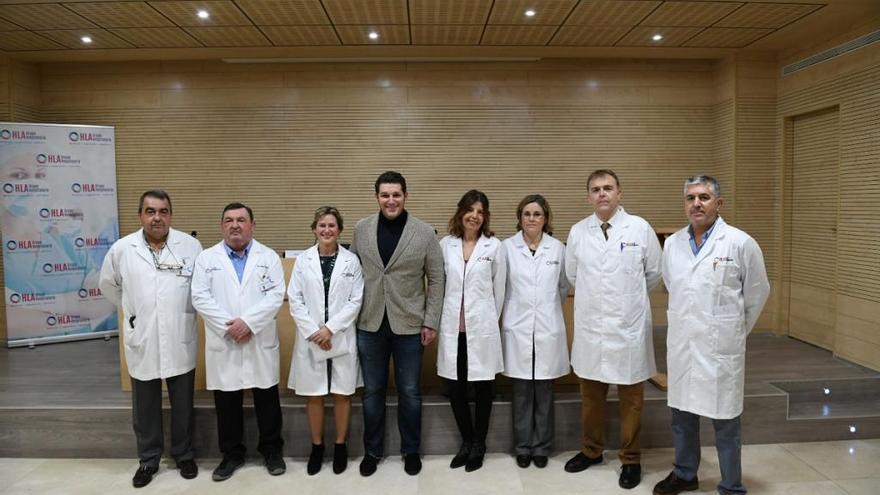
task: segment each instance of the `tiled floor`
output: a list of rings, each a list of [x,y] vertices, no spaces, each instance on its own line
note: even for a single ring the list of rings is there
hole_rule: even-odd
[[[127,459],[0,459],[0,492],[7,494],[108,494],[123,493],[200,494],[295,493],[299,495],[348,493],[361,495],[428,494],[446,495],[531,493],[544,495],[585,494],[650,494],[653,485],[665,476],[671,468],[672,453],[671,449],[652,449],[643,454],[643,483],[628,493],[617,486],[619,463],[612,452],[605,455],[608,462],[577,474],[566,474],[561,467],[573,452],[554,455],[546,469],[517,468],[512,457],[499,454],[488,455],[484,468],[473,473],[448,469],[449,456],[429,456],[424,459],[424,468],[420,476],[410,477],[404,473],[399,457],[386,458],[372,478],[363,478],[358,474],[356,458],[343,475],[333,475],[328,462],[317,476],[306,476],[304,461],[288,459],[288,473],[278,477],[269,476],[261,465],[251,462],[222,484],[211,481],[210,472],[216,464],[215,460],[200,460],[201,471],[198,479],[185,481],[165,462],[151,484],[140,491],[131,488],[131,478],[137,462]],[[745,482],[750,494],[880,495],[880,439],[846,441],[744,446],[743,458]],[[719,479],[717,459],[713,448],[703,448],[703,465],[699,474],[701,491],[691,493],[714,493]]]

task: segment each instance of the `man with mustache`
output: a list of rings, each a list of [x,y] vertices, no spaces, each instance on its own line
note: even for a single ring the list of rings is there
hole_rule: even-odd
[[[747,336],[754,326],[768,297],[770,288],[760,247],[748,234],[727,224],[719,215],[723,201],[717,180],[709,176],[693,176],[684,183],[684,207],[690,225],[667,238],[662,263],[663,280],[669,292],[668,315],[667,358],[669,384],[668,404],[672,410],[672,427],[675,452],[674,470],[653,488],[654,495],[671,495],[699,489],[697,472],[700,462],[700,416],[712,419],[721,474],[717,489],[720,494],[746,494],[741,471],[741,416],[743,408],[744,367]]]
[[[145,487],[157,471],[163,449],[162,410],[162,379],[166,383],[171,409],[171,453],[183,478],[194,479],[198,473],[192,441],[194,426],[193,397],[198,332],[195,312],[189,300],[194,261],[203,248],[195,238],[171,228],[172,211],[171,200],[166,191],[150,190],[140,196],[138,213],[143,228],[115,242],[104,259],[100,277],[100,287],[103,295],[123,311],[122,337],[127,365],[132,384],[133,422],[140,464],[133,478],[133,487]]]

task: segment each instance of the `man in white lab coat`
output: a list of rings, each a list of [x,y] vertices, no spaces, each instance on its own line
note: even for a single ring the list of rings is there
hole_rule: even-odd
[[[134,487],[145,487],[157,471],[163,449],[162,400],[162,380],[165,380],[171,405],[171,453],[183,478],[194,479],[198,472],[192,440],[194,425],[193,396],[197,342],[196,317],[190,299],[190,284],[195,258],[203,248],[195,238],[171,228],[172,211],[171,200],[166,191],[152,190],[141,194],[138,211],[142,228],[114,243],[104,259],[100,277],[100,287],[103,295],[124,312],[121,333],[127,365],[132,384],[133,421],[140,465],[133,478]]]
[[[211,477],[216,481],[228,479],[244,462],[246,449],[243,442],[243,391],[251,389],[259,432],[258,451],[263,455],[266,468],[273,475],[283,474],[287,468],[282,456],[282,415],[278,391],[279,375],[279,343],[276,326],[276,317],[283,300],[285,289],[283,270],[279,256],[272,250],[253,239],[254,219],[252,209],[240,203],[231,203],[224,208],[221,221],[223,240],[202,253],[196,260],[192,286],[193,305],[205,320],[206,336],[206,367],[207,389],[213,390],[217,416],[219,445],[224,458]]]
[[[672,427],[675,452],[675,469],[653,488],[654,495],[670,495],[698,489],[697,472],[700,460],[699,422],[702,415],[712,420],[722,479],[716,489],[722,494],[745,494],[741,472],[741,429],[740,418],[742,413],[746,338],[754,326],[769,295],[769,286],[761,250],[755,241],[744,232],[725,223],[718,214],[723,202],[717,180],[708,176],[695,176],[687,179],[684,187],[685,209],[690,225],[670,236],[665,243],[662,268],[664,282],[669,292],[667,354],[669,384],[668,403],[672,410]]]
[[[618,485],[626,489],[634,488],[641,482],[640,449],[639,438],[645,381],[656,373],[653,345],[651,311],[648,292],[659,283],[661,250],[655,231],[644,219],[627,213],[619,204],[622,194],[617,176],[613,170],[596,170],[588,177],[588,200],[594,210],[593,214],[571,228],[565,254],[565,272],[575,290],[572,366],[580,381],[582,401],[583,449],[565,464],[566,472],[578,472],[603,461],[606,401],[609,384],[615,384],[618,392],[621,438],[619,457],[622,467]]]

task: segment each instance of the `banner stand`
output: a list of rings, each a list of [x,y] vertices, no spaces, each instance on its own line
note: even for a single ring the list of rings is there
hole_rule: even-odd
[[[98,283],[103,259],[110,247],[119,237],[116,185],[115,132],[114,127],[78,125],[0,122],[0,222],[2,229],[4,281],[8,347],[16,347],[89,338],[103,338],[117,334],[118,326],[115,306],[103,297]]]

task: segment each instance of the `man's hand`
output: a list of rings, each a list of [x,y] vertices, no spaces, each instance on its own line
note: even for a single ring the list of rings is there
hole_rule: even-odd
[[[333,335],[329,328],[324,325],[322,325],[319,329],[310,336],[309,336],[307,340],[314,343],[320,347],[321,349],[326,351],[332,349],[332,344],[331,340]]]
[[[226,322],[227,328],[226,335],[238,344],[244,344],[248,342],[253,335],[252,331],[244,321],[240,318],[236,318]]]
[[[431,344],[435,340],[437,332],[433,328],[423,326],[421,332],[421,343],[423,346],[427,346]]]

